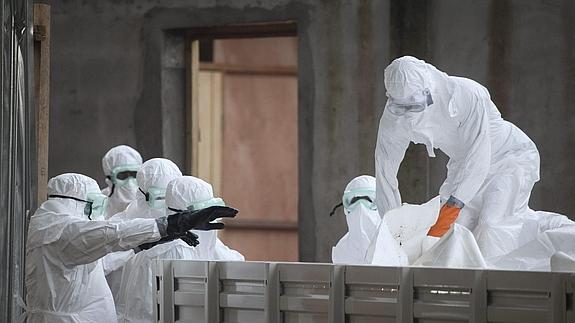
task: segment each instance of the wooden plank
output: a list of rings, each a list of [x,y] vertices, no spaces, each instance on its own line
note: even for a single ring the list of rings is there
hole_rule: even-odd
[[[264,230],[298,230],[298,223],[295,221],[281,221],[262,219],[226,219],[222,221],[225,223],[226,229],[241,229]]]
[[[50,11],[50,5],[36,3],[33,8],[34,22],[34,66],[35,88],[36,128],[37,166],[37,194],[38,206],[47,199],[48,165],[49,143],[49,110],[50,88],[50,44],[51,40]]]
[[[212,184],[211,164],[212,166],[212,156],[211,152],[212,148],[211,144],[212,138],[211,120],[212,94],[212,72],[199,71],[199,80],[198,103],[199,101],[198,114],[199,121],[198,125],[199,137],[198,148],[196,153],[197,165],[197,172],[196,176]]]
[[[214,194],[221,195],[222,189],[221,187],[222,183],[222,166],[223,134],[223,74],[220,72],[214,72],[212,82],[212,104],[211,108],[212,132],[212,154],[211,175]]]
[[[188,67],[187,80],[189,93],[187,97],[188,104],[187,125],[188,148],[187,153],[187,172],[197,176],[198,172],[198,146],[200,138],[199,135],[199,67],[199,40],[195,40],[190,43],[188,50],[189,55],[187,55],[188,59],[187,63]]]
[[[200,139],[198,145],[198,172],[197,176],[212,184],[214,190],[214,194],[219,195],[221,192],[221,167],[223,131],[222,126],[223,113],[222,100],[222,73],[215,71],[205,71],[199,70],[199,127]]]
[[[286,76],[297,76],[297,66],[276,66],[254,65],[223,64],[221,63],[200,63],[200,70],[207,71],[218,71],[231,74],[261,75]]]
[[[281,22],[268,22],[245,24],[238,24],[222,26],[204,27],[200,27],[192,28],[187,31],[187,36],[191,39],[219,39],[242,38],[273,37],[280,37],[297,36],[297,25],[295,21],[283,21]]]

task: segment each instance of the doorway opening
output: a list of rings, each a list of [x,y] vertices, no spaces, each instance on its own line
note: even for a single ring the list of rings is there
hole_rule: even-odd
[[[298,93],[297,62],[298,46],[296,26],[292,22],[205,28],[188,31],[189,52],[188,73],[188,172],[213,184],[215,194],[223,198],[227,204],[240,210],[237,218],[226,221],[226,229],[219,233],[219,237],[226,245],[244,254],[247,260],[298,261]]]

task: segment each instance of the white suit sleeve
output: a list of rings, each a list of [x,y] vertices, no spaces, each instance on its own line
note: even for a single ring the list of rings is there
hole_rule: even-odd
[[[454,163],[458,167],[451,167],[448,171],[448,181],[453,184],[454,190],[451,194],[456,198],[466,204],[471,201],[485,180],[490,167],[491,155],[491,143],[489,131],[488,110],[492,103],[488,97],[482,97],[474,96],[468,100],[463,105],[458,102],[453,102],[461,105],[458,108],[458,113],[455,117],[460,122],[458,144],[462,152]]]
[[[402,133],[396,129],[396,125],[394,117],[385,110],[380,121],[375,156],[376,190],[376,202],[381,218],[389,210],[401,206],[401,196],[399,190],[397,176],[398,170],[410,142],[408,138]]]
[[[141,244],[156,241],[161,238],[155,219],[135,219],[124,221],[95,221],[83,220],[75,221],[66,226],[60,238],[56,243],[62,262],[68,266],[72,266],[91,263],[112,252],[129,250]]]
[[[102,258],[102,263],[105,276],[112,272],[124,266],[135,254],[133,250],[128,250],[126,251],[113,252],[106,255]]]

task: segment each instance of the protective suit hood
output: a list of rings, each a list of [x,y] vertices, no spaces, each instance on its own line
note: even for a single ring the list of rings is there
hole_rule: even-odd
[[[193,203],[205,201],[214,197],[212,185],[198,178],[191,176],[183,176],[170,182],[167,187],[166,194],[166,204],[168,208],[184,210]],[[168,215],[170,212],[168,209]]]
[[[84,212],[85,203],[73,199],[59,198],[50,198],[43,203],[32,217],[30,222],[29,235],[27,244],[27,248],[32,249],[41,245],[52,243],[60,238],[63,230],[70,222],[70,217],[81,219],[88,219]],[[88,176],[72,173],[62,174],[50,179],[47,186],[48,196],[57,195],[70,197],[86,201],[86,197],[89,192],[99,192],[99,188],[96,181]]]
[[[166,192],[166,198],[167,214],[174,213],[169,209],[180,210],[186,210],[190,205],[202,202],[207,202],[214,198],[212,185],[198,178],[191,176],[182,176],[171,181],[168,185]],[[210,231],[192,230],[199,238],[200,244],[195,248],[198,252],[199,259],[214,260],[239,260],[243,261],[244,257],[238,252],[227,247],[217,238],[217,231]]]
[[[213,198],[213,190],[212,185],[198,178],[191,176],[184,176],[171,181],[168,185],[166,193],[166,198],[167,214],[174,213],[169,209],[186,210],[191,204],[206,201]],[[211,255],[216,244],[217,236],[217,231],[210,231],[192,230],[197,235],[200,243],[196,248],[196,249],[200,255]]]
[[[129,146],[125,145],[120,145],[115,147],[114,147],[107,152],[102,159],[102,167],[103,171],[106,176],[110,176],[113,169],[120,166],[131,165],[142,165],[143,161],[141,156],[136,150]]]
[[[168,159],[162,158],[154,158],[145,162],[140,169],[137,175],[137,182],[140,189],[145,192],[148,192],[150,187],[157,187],[166,188],[169,182],[175,178],[183,176],[177,165]]]
[[[102,168],[106,178],[106,184],[109,186],[101,192],[109,197],[108,207],[106,213],[106,219],[123,210],[127,207],[131,201],[135,200],[138,194],[138,186],[135,178],[127,180],[123,185],[115,185],[112,179],[114,171],[124,167],[128,167],[132,170],[140,169],[142,162],[142,156],[134,149],[125,145],[120,145],[109,150],[102,159]]]
[[[332,250],[332,261],[335,263],[365,263],[365,259],[370,242],[374,237],[380,224],[381,220],[377,209],[368,207],[366,204],[358,201],[351,205],[348,210],[346,199],[371,195],[372,202],[375,203],[373,200],[375,195],[375,179],[373,176],[363,175],[355,178],[349,182],[345,189],[343,198],[344,206],[346,207],[345,212],[348,231],[340,240]]]
[[[384,70],[384,81],[388,97],[401,100],[408,98],[418,91],[430,90],[435,103],[447,105],[451,115],[455,115],[456,111],[452,111],[452,97],[456,89],[456,84],[450,80],[450,76],[439,70],[434,66],[424,61],[411,56],[405,56],[396,59]]]

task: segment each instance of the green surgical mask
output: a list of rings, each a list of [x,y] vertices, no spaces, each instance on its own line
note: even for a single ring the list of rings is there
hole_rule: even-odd
[[[91,193],[87,193],[86,204],[84,210],[84,214],[88,216],[90,220],[97,218],[102,217],[106,210],[108,200],[107,196],[99,192],[95,192]]]
[[[155,187],[153,186],[148,189],[148,193],[144,193],[140,188],[140,191],[146,196],[146,200],[148,204],[151,208],[158,209],[162,209],[166,207],[165,202],[166,189],[165,188]]]

